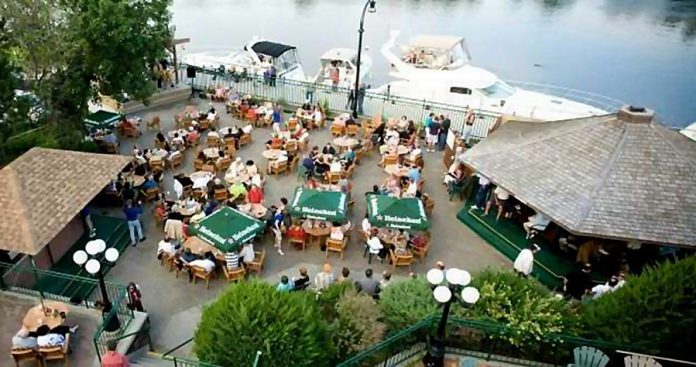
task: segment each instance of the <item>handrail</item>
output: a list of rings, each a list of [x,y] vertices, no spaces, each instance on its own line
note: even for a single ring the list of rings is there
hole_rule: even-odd
[[[174,347],[162,354],[162,357],[165,358],[176,350],[180,348],[194,340],[195,337],[192,337]]]
[[[689,365],[696,366],[696,362],[663,357],[651,355],[639,353],[628,351],[620,350],[616,350],[617,354],[618,353],[629,355],[632,355],[650,358],[657,360],[661,360],[673,363],[685,364]]]

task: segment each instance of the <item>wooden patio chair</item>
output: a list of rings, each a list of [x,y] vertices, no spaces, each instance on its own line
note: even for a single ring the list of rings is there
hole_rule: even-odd
[[[164,171],[165,167],[164,164],[164,160],[150,160],[149,162],[149,166],[152,171]]]
[[[339,252],[341,260],[343,259],[344,251],[346,247],[347,243],[346,238],[342,240],[338,240],[332,239],[330,237],[326,239],[325,246],[326,244],[325,257],[328,258],[329,251],[334,252]]]
[[[299,165],[299,160],[300,156],[299,155],[295,155],[292,160],[289,164],[289,169],[291,173],[295,173],[296,172]]]
[[[308,150],[309,146],[310,140],[309,138],[305,138],[304,140],[300,141],[298,141],[298,146],[299,150],[303,151],[303,152]]]
[[[293,155],[297,152],[298,148],[298,141],[294,139],[290,139],[286,142],[285,147],[285,149],[288,153],[289,155]]]
[[[113,154],[117,154],[118,152],[118,147],[116,144],[110,143],[105,143],[104,142],[103,147],[106,153]]]
[[[202,119],[200,119],[199,122],[198,126],[199,130],[204,131],[210,128],[210,121],[204,118]]]
[[[230,157],[225,157],[220,159],[215,163],[218,172],[223,172],[225,171],[231,166],[232,160]]]
[[[574,358],[574,363],[569,366],[576,367],[605,367],[609,361],[609,357],[605,353],[600,350],[593,347],[585,346],[574,348],[573,352]]]
[[[11,352],[12,358],[14,359],[16,367],[20,367],[20,363],[29,360],[34,360],[38,366],[42,366],[42,362],[40,356],[36,350],[32,349],[12,349]]]
[[[325,180],[328,184],[338,184],[341,178],[342,172],[332,172],[328,171],[330,172],[326,172],[324,176]]]
[[[170,160],[171,167],[174,168],[180,166],[184,165],[183,164],[184,157],[183,154],[179,153],[180,154],[173,155]]]
[[[431,235],[427,234],[425,243],[422,245],[417,247],[415,246],[411,247],[411,251],[413,256],[418,258],[420,264],[421,263],[422,263],[424,258],[427,257],[428,252],[431,241],[430,240],[430,236]]]
[[[222,265],[223,273],[228,283],[235,281],[245,280],[246,270],[244,267],[240,266],[238,268],[232,269],[228,269],[226,265],[224,265],[223,267]]]
[[[228,199],[228,190],[225,188],[221,188],[219,189],[215,189],[214,194],[214,199],[219,202],[220,202],[224,201]]]
[[[224,148],[224,153],[231,159],[233,159],[235,157],[236,153],[236,147],[234,143],[230,143],[232,144],[226,144]]]
[[[204,161],[200,159],[195,159],[194,162],[194,169],[195,171],[199,171],[203,170],[203,166],[205,165],[205,161]]]
[[[335,124],[331,126],[331,128],[330,132],[332,136],[339,137],[342,135],[343,135],[344,128],[343,126],[335,125]]]
[[[283,141],[281,140],[275,140],[277,141],[272,141],[270,147],[271,145],[271,149],[275,149],[282,150],[284,145]]]
[[[347,179],[349,179],[353,176],[355,168],[355,164],[352,164],[350,167],[342,172],[342,176]]]
[[[661,364],[651,357],[634,355],[624,357],[624,363],[625,367],[661,367]]]
[[[64,343],[62,346],[46,347],[40,347],[38,350],[40,357],[43,361],[43,364],[46,365],[46,362],[53,361],[58,361],[62,360],[66,366],[69,365],[68,355],[69,355],[71,351],[70,340],[70,334],[66,334]]]
[[[215,172],[215,166],[212,164],[203,164],[202,169],[200,170],[210,172],[214,174]]]
[[[205,280],[206,284],[206,289],[209,289],[209,283],[210,279],[214,276],[214,271],[207,272],[204,268],[197,266],[192,266],[191,269],[193,276],[193,280],[194,284],[197,283],[197,279]]]
[[[270,174],[274,174],[278,175],[278,174],[287,172],[288,170],[288,161],[286,160],[284,161],[279,163],[275,163],[273,164],[269,163],[268,172]]]
[[[159,194],[159,188],[155,187],[154,187],[146,190],[144,200],[146,202],[151,202],[155,200]]]
[[[390,252],[390,260],[392,264],[393,270],[394,272],[397,267],[408,267],[410,272],[413,259],[413,254],[401,254],[397,255],[394,251],[390,249],[389,254]]]
[[[300,238],[293,237],[289,237],[288,240],[288,242],[290,245],[299,244],[303,251],[307,250],[306,249],[307,240],[306,237]]]
[[[208,147],[218,147],[220,143],[220,139],[218,137],[212,136],[207,136],[206,142],[207,142]]]
[[[288,130],[293,131],[297,128],[298,122],[297,118],[290,118],[287,122],[287,126]]]
[[[422,199],[424,202],[425,210],[428,215],[432,215],[435,206],[435,202],[429,194],[423,192]]]
[[[380,161],[382,167],[386,167],[390,165],[396,165],[398,161],[398,156],[396,155],[389,155],[389,154],[384,156],[381,162]]]
[[[255,256],[253,261],[247,264],[247,271],[251,273],[252,272],[258,274],[260,274],[263,270],[264,263],[266,254],[264,249],[260,250],[262,251],[255,251]]]
[[[251,134],[245,134],[241,136],[239,140],[239,145],[240,147],[248,145],[252,142],[252,139]]]
[[[142,134],[138,128],[139,127],[133,126],[131,127],[122,127],[121,130],[121,134],[125,137],[133,138],[137,138]]]
[[[356,125],[348,125],[346,128],[346,134],[349,136],[357,136],[359,131],[359,127]]]

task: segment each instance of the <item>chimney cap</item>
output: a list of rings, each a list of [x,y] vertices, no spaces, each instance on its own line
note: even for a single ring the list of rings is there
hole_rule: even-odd
[[[651,123],[655,114],[654,110],[639,106],[627,105],[624,106],[618,111],[617,116],[618,119],[629,123]]]

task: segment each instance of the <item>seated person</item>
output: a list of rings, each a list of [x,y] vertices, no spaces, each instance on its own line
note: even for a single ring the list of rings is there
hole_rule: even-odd
[[[298,278],[293,278],[293,290],[303,290],[307,288],[310,284],[310,277],[308,276],[308,272],[306,268],[303,267],[299,269],[300,277]]]
[[[30,333],[26,328],[22,327],[12,338],[12,349],[38,349],[38,344],[37,340],[36,333]]]
[[[241,175],[246,173],[246,167],[241,158],[237,157],[233,163],[230,166],[227,171],[226,175],[232,178],[236,178],[240,176]]]
[[[240,252],[240,256],[244,265],[248,264],[253,262],[255,258],[255,254],[253,244],[252,242],[248,242],[243,245],[243,246]]]
[[[305,167],[310,175],[314,170],[315,165],[314,161],[310,155],[307,155],[302,161],[302,166]]]
[[[330,165],[329,167],[330,167],[329,171],[332,173],[340,173],[343,169],[343,167],[338,159],[334,159]]]
[[[42,325],[36,330],[37,338],[37,344],[39,348],[45,347],[62,346],[64,345],[67,334],[76,332],[79,326],[78,325],[70,326],[64,325],[60,325],[51,329],[48,325]]]
[[[231,196],[231,200],[233,201],[242,198],[246,197],[248,192],[244,184],[240,182],[235,182],[228,190]]]
[[[177,133],[176,134],[175,132],[174,137],[172,140],[172,144],[175,150],[178,150],[185,145],[184,139]]]
[[[248,202],[254,204],[262,204],[264,200],[264,196],[263,191],[260,187],[252,183],[251,187],[246,196]]]
[[[421,169],[417,166],[413,166],[408,170],[407,174],[408,178],[412,179],[417,183],[420,181],[421,177]]]
[[[330,231],[330,235],[329,237],[334,240],[341,241],[344,239],[344,234],[343,229],[340,223],[334,222],[333,221],[332,226]]]
[[[315,106],[314,111],[312,114],[312,119],[313,119],[315,124],[318,125],[320,124],[323,119],[324,118],[320,108],[316,107]]]
[[[212,121],[217,117],[217,114],[215,109],[211,102],[210,104],[210,108],[208,111],[206,118],[207,120]]]
[[[107,134],[103,137],[103,142],[106,144],[111,144],[115,146],[118,146],[118,140],[116,136],[112,130],[109,130]]]
[[[335,155],[336,153],[336,149],[329,143],[328,143],[323,147],[322,152],[322,154],[326,154]]]
[[[211,251],[207,251],[202,259],[198,259],[191,261],[188,265],[192,267],[199,267],[204,269],[208,273],[212,272],[215,268],[216,264],[215,263],[215,258]]]
[[[388,250],[383,245],[377,234],[378,234],[378,230],[374,227],[368,234],[368,238],[366,243],[367,249],[369,253],[374,255],[378,255],[382,260],[386,258],[388,254]]]
[[[258,174],[258,168],[255,164],[253,160],[248,160],[246,163],[246,170],[249,175],[254,175]]]
[[[228,270],[235,270],[239,269],[240,265],[240,258],[237,252],[233,251],[232,251],[225,253],[226,266]]]
[[[276,290],[280,292],[288,292],[292,290],[293,290],[293,285],[289,280],[287,276],[283,275],[279,284],[277,285]]]
[[[406,190],[403,194],[403,197],[415,198],[418,190],[418,187],[416,181],[415,182],[413,178],[408,178],[408,184]]]
[[[208,133],[207,137],[220,138],[219,134],[216,130],[215,127],[211,127],[209,132]]]
[[[530,238],[532,234],[531,230],[537,230],[542,231],[546,229],[550,222],[550,219],[541,213],[537,213],[528,217],[528,221],[523,223],[523,227],[527,235],[526,238]]]
[[[348,147],[341,158],[346,163],[346,167],[349,167],[354,162],[356,158],[356,154],[355,153],[351,147]]]
[[[190,126],[189,129],[189,131],[186,137],[187,142],[190,144],[194,143],[194,142],[198,141],[199,137],[199,134],[197,130],[192,126]]]
[[[284,144],[284,140],[277,134],[274,133],[271,139],[266,142],[266,149],[281,149]]]
[[[181,271],[181,266],[182,264],[187,265],[191,263],[196,260],[197,260],[197,255],[193,254],[191,249],[190,248],[186,248],[183,253],[179,256],[179,260],[178,265],[179,263],[179,268]]]
[[[216,159],[216,164],[221,164],[221,163],[226,157],[224,151],[220,150],[218,150],[218,157]]]
[[[157,256],[159,259],[163,253],[164,253],[170,256],[175,256],[179,247],[181,246],[172,239],[166,236],[163,240],[158,243]]]
[[[159,187],[158,186],[158,184],[155,180],[153,175],[148,175],[146,179],[141,186],[141,190],[143,193],[150,189]]]
[[[274,167],[272,168],[276,168],[278,167],[283,163],[287,163],[288,161],[288,156],[286,151],[282,151],[282,152],[278,157],[278,159],[270,161],[269,164],[269,168]]]

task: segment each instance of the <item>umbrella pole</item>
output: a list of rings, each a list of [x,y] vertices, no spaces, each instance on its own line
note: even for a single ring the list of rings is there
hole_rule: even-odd
[[[44,295],[41,287],[40,280],[36,267],[35,260],[33,256],[30,256],[30,259],[32,267],[32,272],[34,276],[36,282],[40,297],[40,302],[44,316],[46,313],[46,309],[44,303]]]

